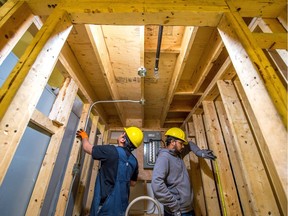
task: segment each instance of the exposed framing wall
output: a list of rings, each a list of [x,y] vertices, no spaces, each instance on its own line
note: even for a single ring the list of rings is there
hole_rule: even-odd
[[[220,214],[226,212],[230,215],[256,215],[260,214],[285,215],[287,211],[287,193],[285,189],[287,185],[287,165],[283,163],[287,158],[286,136],[287,132],[282,120],[287,118],[285,98],[287,93],[278,79],[271,79],[270,75],[278,77],[269,67],[269,63],[248,30],[243,24],[242,19],[236,11],[230,12],[223,8],[224,17],[219,24],[218,28],[241,83],[229,81],[220,81],[214,80],[199,106],[203,105],[204,113],[196,115],[194,109],[191,114],[195,131],[196,142],[199,146],[212,149],[218,157],[217,164],[208,162],[190,155],[191,177],[200,173],[201,178],[193,179],[195,188],[200,191],[197,195],[196,211],[200,214]],[[93,99],[93,91],[84,88],[86,80],[79,76],[80,67],[73,60],[65,43],[73,25],[65,10],[56,10],[45,23],[1,89],[0,128],[0,183],[2,182],[23,133],[29,121],[34,121],[44,129],[53,134],[27,210],[27,215],[39,214],[57,153],[74,99],[78,91],[87,102],[79,126],[83,128],[87,114],[87,108]],[[34,16],[25,2],[14,2],[9,2],[10,11],[4,7],[0,10],[6,12],[1,16],[0,31],[5,32],[12,31],[16,36],[0,43],[1,57],[10,52],[13,47],[34,20]],[[35,107],[42,91],[59,57],[69,75],[64,84],[48,118],[40,114]],[[67,197],[72,181],[72,171],[81,147],[79,141],[75,140],[62,188],[62,192],[57,205],[56,215],[63,215],[67,204]],[[81,188],[87,181],[87,172],[90,168],[86,161],[82,174],[79,189],[79,196],[75,203],[74,213],[80,215],[83,192]],[[216,86],[220,93],[220,101],[214,101],[219,92],[212,100],[207,100],[207,96]],[[261,103],[253,98],[254,93],[263,95]],[[88,194],[86,209],[91,201],[91,188]],[[92,174],[94,180],[97,174],[95,162]],[[9,24],[13,18],[17,20],[16,32],[15,25]],[[94,131],[99,126],[97,119],[93,124]],[[265,185],[265,193],[258,187]],[[255,179],[260,180],[262,184],[255,184]],[[258,74],[260,69],[263,73],[262,77]],[[83,21],[91,18],[83,16]],[[91,179],[90,188],[95,183]],[[78,13],[74,6],[72,12]],[[254,68],[256,63],[261,69]],[[272,101],[276,102],[277,111]],[[260,111],[266,107],[265,113]],[[232,63],[228,60],[227,67]],[[35,73],[36,69],[42,73]],[[35,94],[31,94],[31,87]],[[241,65],[246,67],[244,71]],[[255,87],[251,88],[251,82]],[[183,20],[184,15],[178,22]],[[68,12],[69,7],[65,5]],[[232,41],[230,37],[237,40]]]

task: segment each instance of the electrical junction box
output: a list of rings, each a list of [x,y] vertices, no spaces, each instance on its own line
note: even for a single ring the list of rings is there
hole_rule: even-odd
[[[153,169],[154,166],[156,162],[158,152],[161,147],[161,141],[162,135],[161,137],[161,132],[153,131],[144,131],[144,153],[143,168],[146,169]]]

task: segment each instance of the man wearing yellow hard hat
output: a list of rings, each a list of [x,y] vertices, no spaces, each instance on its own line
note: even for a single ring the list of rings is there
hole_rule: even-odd
[[[207,149],[201,149],[195,144],[191,141],[187,142],[186,140],[184,131],[182,129],[175,127],[168,129],[165,134],[166,138],[165,143],[167,148],[160,149],[158,155],[153,171],[152,178],[152,189],[154,194],[158,201],[164,205],[164,216],[194,216],[194,213],[192,205],[193,194],[191,189],[189,176],[187,170],[183,161],[181,153],[183,153],[184,147],[187,146],[189,150],[195,153],[198,157],[202,157],[206,159],[215,160],[216,156],[214,156],[212,151]]]
[[[90,212],[90,216],[99,216],[103,215],[124,216],[129,201],[130,187],[135,185],[138,177],[138,162],[132,153],[133,150],[141,145],[143,140],[143,133],[138,127],[130,127],[124,128],[125,132],[120,135],[117,140],[118,142],[118,146],[110,145],[93,145],[89,143],[87,133],[81,129],[77,131],[76,136],[82,140],[82,146],[85,152],[92,155],[93,159],[101,161],[101,167],[99,170],[95,184],[94,195]]]

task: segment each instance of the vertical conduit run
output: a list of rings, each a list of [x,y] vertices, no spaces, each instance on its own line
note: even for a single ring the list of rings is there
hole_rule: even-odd
[[[158,37],[158,41],[156,53],[155,66],[154,71],[154,75],[158,80],[159,76],[159,67],[158,67],[160,55],[161,46],[162,38],[163,30],[163,26],[159,26]]]

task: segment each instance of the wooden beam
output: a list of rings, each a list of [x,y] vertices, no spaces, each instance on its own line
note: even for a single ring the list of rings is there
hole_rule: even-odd
[[[219,204],[220,202],[217,195],[216,181],[215,181],[213,173],[212,166],[211,162],[207,160],[199,158],[199,162],[200,164],[202,181],[204,194],[206,206],[206,209],[207,215],[217,215],[221,215],[221,212]],[[207,142],[205,130],[203,122],[202,115],[193,115],[193,120],[196,136],[197,145],[202,149],[207,149],[209,148]],[[206,215],[206,214],[203,213],[202,215]]]
[[[284,50],[288,48],[287,43],[287,33],[252,33],[253,36],[258,46],[262,49],[284,49]]]
[[[85,98],[81,98],[85,101],[83,102],[92,103],[99,100],[95,95],[95,92],[89,83],[85,76],[83,76],[84,73],[76,58],[71,49],[67,43],[65,43],[62,49],[59,58],[60,63],[61,61],[61,67],[64,67],[64,71],[65,69],[77,84],[79,87],[79,92],[80,90],[82,95],[83,94]],[[97,114],[100,116],[101,121],[106,125],[108,121],[108,117],[106,113],[101,106],[97,106],[96,109]]]
[[[56,131],[60,128],[54,124],[52,120],[48,119],[45,115],[36,109],[35,109],[31,117],[30,122],[36,125],[46,131],[52,135],[56,133]]]
[[[169,90],[167,94],[166,99],[163,106],[162,114],[160,120],[160,125],[163,126],[165,120],[171,103],[173,99],[173,96],[175,92],[179,82],[184,69],[186,64],[187,58],[192,47],[198,28],[196,27],[186,27],[183,37],[181,48],[182,51],[177,58],[177,59],[174,71],[172,76],[170,85]]]
[[[4,5],[1,6],[0,15],[0,23],[1,21],[3,18],[3,17],[7,16],[7,15],[11,10],[11,9],[15,7],[15,5],[20,1],[18,0],[10,0],[6,1]]]
[[[109,25],[145,25],[149,24],[164,25],[183,25],[183,24],[191,26],[217,26],[217,24],[221,18],[222,14],[229,11],[227,6],[224,1],[212,1],[210,3],[202,3],[198,1],[174,1],[169,2],[161,0],[156,2],[149,0],[144,2],[142,1],[124,1],[108,4],[108,2],[86,2],[82,1],[72,2],[64,2],[62,7],[70,14],[73,21],[73,23],[98,24]]]
[[[231,64],[231,61],[229,57],[228,57],[224,63],[219,70],[217,74],[210,83],[208,87],[207,87],[205,91],[200,98],[197,103],[186,118],[181,127],[192,117],[192,115],[196,113],[196,112],[202,104],[203,99],[208,100],[214,100],[219,94],[218,90],[216,85],[218,80],[222,78],[221,77],[225,75],[226,70],[230,68]]]
[[[88,192],[86,202],[84,205],[84,211],[83,209],[84,215],[85,216],[89,216],[92,202],[94,194],[94,189],[97,176],[99,168],[99,161],[94,159],[92,167],[90,180],[88,186]],[[99,138],[98,139],[96,145],[102,145],[103,143],[103,139],[105,128],[105,126],[102,126],[99,124],[97,125],[101,135],[97,137]]]
[[[240,163],[241,168],[240,172],[242,173],[244,180],[244,184],[248,195],[253,211],[255,215],[263,215],[268,214],[277,215],[281,215],[278,208],[267,174],[255,141],[244,111],[232,81],[218,81],[217,83],[221,96],[231,130],[234,144],[234,148],[235,148],[238,160],[236,163]],[[287,170],[287,163],[282,163],[283,168]]]
[[[11,3],[1,7],[0,12],[0,65],[2,64],[5,59],[9,54],[23,35],[27,30],[33,22],[34,15],[32,13],[27,3],[22,1],[20,3],[20,1],[12,5]],[[3,15],[6,15],[5,16],[1,18],[1,12],[3,9]],[[9,12],[5,13],[4,13],[5,8]],[[9,4],[12,8],[7,8]]]
[[[205,115],[204,116],[204,123],[207,135],[209,148],[212,150],[217,157],[216,161],[213,164],[215,172],[217,179],[217,188],[221,203],[222,215],[242,215],[240,204],[237,193],[237,188],[235,184],[232,171],[230,168],[230,164],[221,129],[216,110],[213,101],[203,101],[203,107]]]
[[[55,11],[55,14],[45,24],[37,34],[33,41],[28,48],[0,90],[0,141],[0,185],[1,185],[14,154],[18,146],[20,140],[29,121],[37,103],[40,97],[57,60],[57,57],[72,27],[68,20],[64,11]]]
[[[198,92],[205,79],[208,74],[214,63],[217,59],[221,52],[224,46],[224,45],[217,31],[217,29],[215,29],[212,34],[202,55],[197,67],[193,73],[190,80],[190,85],[191,83],[193,87],[192,92]]]
[[[281,207],[282,213],[287,212],[287,198],[285,190],[277,173],[277,170],[270,151],[275,151],[280,146],[274,146],[274,142],[272,145],[268,145],[265,140],[261,131],[250,104],[241,85],[240,81],[233,81],[238,94],[246,113],[247,118],[248,118],[255,137],[257,141],[258,147],[262,155],[263,161],[269,174],[271,181],[275,191],[275,195],[279,202]],[[285,143],[281,143],[282,147],[287,149]],[[271,133],[271,136],[277,136],[277,133]],[[282,165],[287,167],[287,163],[282,163]],[[282,158],[284,153],[280,150],[280,154],[282,154]],[[283,159],[287,161],[287,153],[286,155],[286,159]],[[274,155],[276,154],[278,153],[274,153]]]
[[[233,7],[230,7],[231,6],[231,2],[226,2],[230,9],[234,10],[234,8],[238,11],[241,17],[264,17],[275,18],[283,11],[286,6],[287,2],[284,2],[287,0],[279,0],[271,2],[258,0],[244,0],[246,1],[240,0],[233,1]]]
[[[71,151],[68,163],[67,164],[66,170],[62,184],[59,197],[56,208],[55,213],[55,215],[65,215],[66,213],[66,205],[68,205],[68,202],[70,198],[72,191],[72,184],[74,183],[73,179],[76,178],[77,173],[73,172],[74,168],[78,166],[81,162],[80,160],[79,162],[82,149],[82,145],[81,141],[77,138],[75,137]],[[84,128],[87,118],[88,112],[90,105],[88,104],[84,104],[84,105],[79,123],[77,128]]]
[[[73,199],[75,200],[74,202],[73,215],[76,216],[80,216],[83,209],[83,201],[85,190],[87,189],[87,185],[89,181],[88,176],[89,178],[89,173],[91,169],[90,167],[91,161],[92,160],[93,160],[92,156],[86,153],[85,152],[84,161],[82,167],[80,176],[80,180],[78,186],[76,198]],[[93,116],[92,119],[92,123],[91,130],[89,136],[89,142],[94,145],[95,140],[97,132],[97,126],[99,119],[99,117],[97,116]]]
[[[56,162],[57,157],[62,141],[72,108],[76,95],[78,88],[74,81],[69,78],[67,78],[64,83],[60,90],[58,95],[54,103],[51,111],[49,115],[49,119],[52,119],[62,124],[64,127],[59,127],[51,137],[45,156],[41,165],[39,173],[26,211],[26,215],[40,215],[42,207],[45,197],[50,181],[53,171],[54,166]]]
[[[100,26],[93,25],[86,25],[86,29],[96,56],[100,64],[101,71],[105,80],[106,84],[109,89],[110,94],[112,98],[112,100],[117,100],[121,99],[119,93],[114,75],[112,66],[109,58],[109,54],[106,45],[102,30]],[[126,118],[124,109],[123,105],[119,103],[115,103],[116,108],[118,112],[118,115],[123,125],[126,125]]]
[[[244,26],[236,23],[231,14],[222,20],[219,26],[219,30],[230,56],[248,100],[250,104],[261,131],[270,151],[271,156],[276,168],[278,177],[281,181],[283,189],[287,187],[287,180],[286,170],[283,166],[283,161],[286,161],[286,155],[287,153],[283,144],[287,142],[287,131],[283,122],[287,115],[286,103],[284,98],[287,98],[287,92],[283,87],[282,83],[278,83],[278,79],[274,76],[270,76],[275,73],[268,74],[272,69],[270,65],[259,48],[253,48],[252,44],[257,43],[252,40],[246,40],[251,37],[239,30]],[[243,44],[241,44],[237,35],[235,35],[235,31],[237,32]],[[281,96],[283,95],[283,100],[277,99]],[[278,112],[274,105],[278,105]],[[273,149],[279,149],[276,153]],[[268,90],[272,91],[269,96]],[[251,60],[246,57],[251,56]],[[272,96],[273,92],[277,95]],[[258,70],[255,65],[260,68]],[[275,137],[271,135],[275,133]],[[266,83],[263,82],[262,77]]]
[[[219,32],[225,45],[242,85],[245,86],[245,91],[256,91],[267,87],[266,94],[264,89],[262,94],[252,93],[254,97],[261,94],[261,102],[266,105],[261,107],[271,106],[276,106],[278,112],[276,115],[271,113],[272,116],[276,116],[280,115],[284,124],[287,128],[287,91],[263,52],[258,46],[246,24],[245,23],[238,13],[234,12],[225,14],[218,27]],[[255,103],[255,99],[251,99],[251,103]],[[272,98],[273,104],[270,103]]]
[[[226,146],[229,156],[231,166],[233,170],[234,177],[237,187],[237,192],[239,193],[239,197],[243,211],[244,216],[245,215],[255,215],[259,214],[251,207],[256,204],[252,204],[250,198],[250,191],[248,185],[245,183],[243,174],[241,168],[242,170],[241,166],[243,162],[240,160],[238,156],[239,152],[236,151],[235,145],[233,141],[233,135],[228,120],[227,115],[225,111],[224,106],[222,101],[215,101],[215,105],[219,119],[222,131]]]

